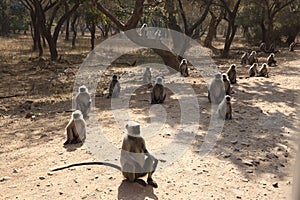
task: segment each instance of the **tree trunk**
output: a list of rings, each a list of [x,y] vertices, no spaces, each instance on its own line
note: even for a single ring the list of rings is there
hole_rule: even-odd
[[[234,22],[233,20],[229,20],[228,25],[226,37],[224,47],[222,53],[222,57],[225,58],[229,56],[229,53],[231,45],[235,36],[237,30],[237,26],[233,24],[235,23]]]
[[[76,22],[78,18],[78,13],[76,12],[73,17],[73,19],[71,23],[71,29],[73,33],[72,42],[72,48],[75,48],[75,46],[77,35],[77,26]]]
[[[89,28],[91,35],[91,50],[93,50],[95,45],[95,38],[96,26],[93,22],[89,27]]]
[[[65,40],[68,41],[69,39],[69,31],[70,21],[70,17],[68,17],[65,23],[66,24],[65,28],[66,28]],[[65,13],[69,12],[69,7],[67,3],[65,3]]]
[[[217,17],[213,14],[211,14],[211,19],[210,21],[207,35],[204,41],[204,47],[212,48],[210,47],[212,47],[212,43],[213,39],[216,34],[216,29]]]

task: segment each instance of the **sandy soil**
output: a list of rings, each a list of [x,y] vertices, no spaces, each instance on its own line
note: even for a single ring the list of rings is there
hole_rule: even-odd
[[[182,156],[176,157],[172,163],[164,159],[165,150],[156,155],[160,161],[159,169],[153,176],[159,187],[155,189],[124,181],[121,173],[114,169],[102,166],[84,166],[51,173],[50,168],[75,162],[99,160],[99,156],[94,156],[88,146],[73,145],[63,146],[65,139],[64,129],[70,117],[74,79],[78,69],[87,54],[87,49],[80,52],[71,50],[64,54],[59,62],[51,62],[47,60],[29,59],[35,56],[29,49],[29,38],[1,39],[0,52],[1,72],[0,95],[0,199],[122,199],[126,200],[139,199],[289,199],[292,190],[296,145],[297,95],[299,91],[300,51],[290,52],[283,48],[276,56],[279,65],[270,69],[270,78],[247,78],[247,70],[249,66],[245,67],[238,65],[238,83],[233,86],[233,120],[226,121],[216,144],[207,156],[201,156],[198,151],[205,139],[211,118],[211,106],[208,102],[206,83],[195,70],[191,70],[191,76],[183,80],[177,73],[178,79],[165,76],[166,84],[179,84],[181,80],[192,86],[200,106],[200,116],[199,127],[195,133],[195,137]],[[179,137],[181,108],[178,95],[169,90],[165,104],[157,110],[150,106],[149,98],[150,90],[143,86],[136,88],[129,101],[129,116],[140,123],[146,131],[150,123],[155,111],[166,114],[165,122],[160,124],[159,131],[155,134],[146,138],[147,147],[153,151],[165,148]],[[107,69],[105,78],[98,86],[93,111],[87,123],[90,130],[95,130],[95,124],[90,123],[92,118],[98,121],[102,132],[99,136],[107,139],[116,149],[120,148],[124,131],[116,122],[110,99],[106,99],[108,80],[113,72],[121,75],[120,82],[124,84],[137,74],[142,74],[138,67],[130,67],[119,64]],[[239,63],[240,52],[236,52],[231,60],[215,60],[220,66],[219,70],[224,72],[232,62]],[[137,65],[143,64],[150,56],[146,51],[136,55],[128,55],[124,58],[137,59]],[[113,162],[118,163],[118,157],[114,157],[111,149],[98,147],[101,156],[117,159]],[[262,63],[267,56],[261,53],[259,58]],[[154,75],[161,72],[153,70]],[[17,48],[12,48],[15,44],[19,44]]]

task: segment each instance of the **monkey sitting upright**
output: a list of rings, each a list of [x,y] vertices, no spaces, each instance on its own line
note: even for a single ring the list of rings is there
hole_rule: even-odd
[[[187,60],[186,59],[182,59],[182,60],[179,66],[179,69],[182,76],[185,77],[189,76],[188,69]]]
[[[157,77],[155,83],[155,84],[152,90],[151,95],[151,104],[159,104],[164,103],[165,97],[166,99],[166,94],[163,84],[163,78],[161,77]]]
[[[241,63],[242,65],[246,65],[248,61],[248,53],[246,52],[242,55],[241,59]]]
[[[145,185],[144,181],[139,178],[144,176],[148,174],[147,183],[157,189],[157,183],[152,179],[152,175],[155,171],[157,166],[158,160],[147,150],[144,138],[140,136],[140,125],[135,122],[131,121],[127,123],[126,128],[128,134],[124,137],[122,145],[121,156],[120,160],[123,174],[125,178],[126,178],[131,182],[138,182],[143,185]]]
[[[289,46],[289,51],[292,51],[290,52],[294,51],[295,46],[296,48],[297,43],[296,42],[292,42]]]
[[[249,77],[253,77],[257,75],[258,73],[257,66],[259,65],[256,63],[254,63],[249,69],[248,73]]]
[[[143,83],[148,85],[149,87],[151,84],[152,75],[151,77],[151,71],[149,67],[146,67],[145,71],[143,75]]]
[[[215,104],[219,104],[223,99],[225,95],[225,91],[224,84],[221,78],[221,74],[219,73],[218,72],[215,76],[215,77],[210,84],[208,88],[208,98],[209,102]]]
[[[112,79],[110,83],[109,89],[109,93],[107,97],[108,98],[113,97],[111,98],[115,98],[119,96],[121,87],[120,88],[120,84],[118,80],[118,77],[115,73],[112,77]]]
[[[218,106],[217,113],[218,111],[219,116],[221,119],[230,120],[232,119],[232,114],[231,97],[228,95],[226,95],[222,101]]]
[[[275,59],[275,55],[276,54],[272,53],[268,56],[267,61],[268,66],[276,66],[276,62],[277,62]]]
[[[236,66],[233,64],[232,64],[229,69],[228,69],[226,73],[227,73],[228,79],[229,79],[231,84],[235,84],[236,82]]]
[[[83,118],[82,119],[82,114],[80,110],[73,111],[71,119],[66,127],[67,136],[67,140],[65,141],[64,145],[71,144],[82,143],[85,141],[86,137],[86,124]]]
[[[257,55],[256,51],[252,51],[248,58],[248,63],[249,65],[253,65],[254,63],[258,63],[258,58],[257,60],[256,53]]]
[[[143,39],[147,39],[147,25],[145,22],[140,29],[140,35]]]
[[[269,77],[267,65],[266,63],[263,63],[262,66],[258,72],[258,75],[256,76],[260,77],[264,77],[268,78]]]
[[[76,103],[76,109],[81,111],[82,114],[84,119],[86,119],[88,116],[89,110],[90,112],[91,102],[92,102],[91,97],[86,86],[83,85],[79,87],[79,92],[76,97],[75,99]]]

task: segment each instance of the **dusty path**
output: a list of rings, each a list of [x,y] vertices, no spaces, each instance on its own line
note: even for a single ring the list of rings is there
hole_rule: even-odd
[[[247,68],[239,67],[238,84],[234,85],[233,104],[233,121],[227,121],[216,145],[208,156],[202,157],[197,153],[204,139],[210,119],[210,105],[205,97],[206,93],[206,84],[194,74],[185,81],[192,84],[197,94],[200,105],[200,128],[196,133],[196,137],[186,152],[176,161],[164,169],[159,170],[153,175],[159,186],[157,189],[124,182],[121,173],[113,169],[99,166],[79,167],[53,173],[49,173],[49,169],[55,166],[87,160],[97,160],[89,152],[85,146],[70,146],[66,149],[62,145],[65,139],[63,128],[69,118],[70,113],[61,111],[71,109],[71,96],[72,80],[69,80],[69,73],[76,72],[79,63],[68,67],[68,71],[59,76],[55,73],[44,68],[37,74],[52,78],[50,82],[58,86],[62,83],[68,86],[66,92],[56,94],[54,87],[48,88],[50,95],[35,93],[24,96],[0,99],[0,132],[0,199],[143,199],[147,198],[152,199],[285,199],[289,197],[293,182],[293,168],[295,159],[296,121],[296,95],[299,91],[299,75],[300,70],[299,51],[292,53],[284,51],[278,55],[279,67],[271,68],[270,78],[257,78],[245,79]],[[96,99],[96,115],[106,135],[116,147],[120,147],[123,133],[114,123],[113,113],[109,110],[111,103],[101,93]],[[176,122],[180,114],[176,98],[169,97],[164,106],[171,123],[167,122],[163,126],[160,133],[147,143],[149,149],[161,148],[161,141],[168,142],[175,136]],[[37,77],[36,69],[27,69],[28,61],[17,66],[15,62],[7,65],[8,73],[0,72],[5,74],[5,79],[1,86],[5,94],[5,82],[11,79],[12,85],[25,84],[26,91],[30,90],[30,84],[26,82],[26,76],[33,80]],[[150,105],[145,106],[149,98],[149,90],[144,93],[142,89],[135,92],[140,95],[131,99],[131,116],[145,127],[149,122],[149,113]],[[18,76],[13,80],[9,73],[18,72],[18,66],[22,69],[25,76]],[[21,102],[25,100],[32,100],[29,111]],[[229,64],[225,66],[219,69],[224,72]],[[124,67],[125,72],[132,69]],[[24,117],[30,112],[29,118]],[[36,83],[37,87],[44,85]]]

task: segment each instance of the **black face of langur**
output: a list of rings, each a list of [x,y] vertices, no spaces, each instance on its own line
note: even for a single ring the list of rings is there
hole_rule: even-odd
[[[231,88],[230,81],[229,81],[226,73],[222,74],[224,86],[226,95],[230,95],[231,91]]]
[[[112,81],[111,81],[109,89],[109,93],[107,97],[108,98],[113,97],[111,98],[115,98],[119,96],[121,87],[120,88],[120,84],[118,80],[118,76],[117,75],[113,75],[112,77]]]
[[[246,65],[248,60],[248,53],[246,52],[242,55],[241,59],[241,63],[242,65]]]
[[[272,53],[268,56],[267,61],[268,66],[276,66],[276,62],[277,62],[275,59],[275,55],[276,54]]]
[[[188,69],[187,60],[186,59],[182,59],[182,60],[179,67],[181,75],[184,77],[185,77],[189,76]]]
[[[164,101],[166,97],[166,95],[165,90],[163,85],[163,81],[162,77],[157,77],[156,82],[152,90],[151,95],[151,104],[159,104],[164,103]]]
[[[259,78],[260,77],[264,77],[268,78],[269,77],[268,72],[267,64],[265,62],[260,69],[258,73]]]
[[[88,93],[88,89],[84,85],[80,87],[79,88],[79,92],[76,97],[76,109],[81,111],[82,114],[84,119],[86,119],[88,116],[89,110],[90,112],[91,102],[92,102],[90,94]]]
[[[208,91],[208,98],[209,102],[214,104],[218,104],[224,99],[225,93],[224,82],[223,84],[222,75],[219,73],[217,73],[209,86]]]
[[[227,72],[227,75],[229,79],[231,84],[235,84],[236,82],[236,67],[233,63],[233,65],[231,65]]]
[[[258,72],[257,69],[258,64],[256,63],[254,63],[250,68],[248,72],[250,78],[251,77],[252,77],[256,76]]]

